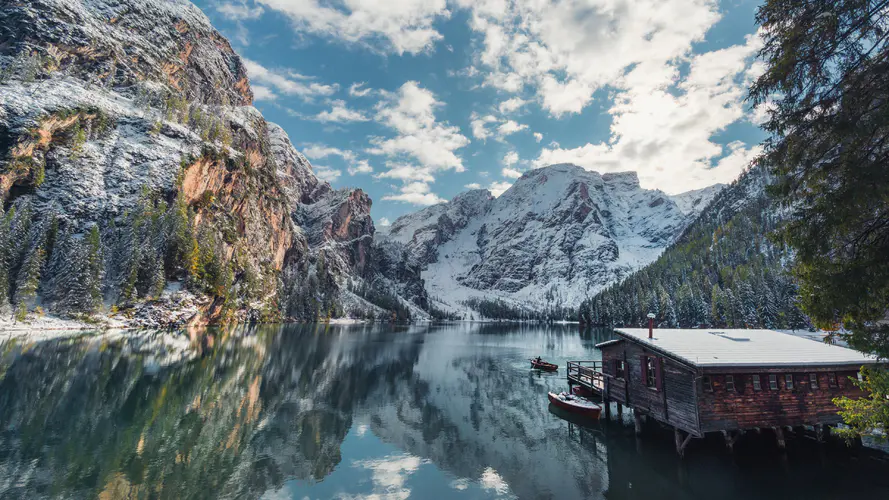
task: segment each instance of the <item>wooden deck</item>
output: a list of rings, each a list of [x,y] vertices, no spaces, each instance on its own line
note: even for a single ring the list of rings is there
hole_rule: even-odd
[[[605,383],[604,375],[602,371],[602,363],[599,361],[567,361],[567,378],[569,383],[579,385],[598,395],[602,395],[604,391]]]

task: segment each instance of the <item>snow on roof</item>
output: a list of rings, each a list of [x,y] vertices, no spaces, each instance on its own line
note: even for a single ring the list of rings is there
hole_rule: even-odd
[[[664,352],[698,367],[733,366],[799,366],[873,364],[880,361],[875,358],[854,350],[772,330],[754,329],[654,329],[653,339],[648,339],[648,329],[619,328],[617,333],[628,339]]]

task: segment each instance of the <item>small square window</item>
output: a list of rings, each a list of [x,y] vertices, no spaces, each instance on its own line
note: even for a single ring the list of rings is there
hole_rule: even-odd
[[[816,373],[810,373],[809,376],[809,381],[810,389],[813,390],[818,388],[819,387],[818,378]]]
[[[711,378],[708,376],[703,376],[702,381],[703,389],[708,392],[712,392],[713,391]]]
[[[838,387],[837,378],[836,379],[836,374],[831,372],[832,373],[828,373],[828,379],[829,387]]]
[[[625,379],[625,362],[622,360],[617,360],[615,363],[615,377],[619,379]]]
[[[789,390],[793,390],[794,388],[793,374],[785,374],[785,388]]]
[[[752,381],[753,387],[755,391],[761,391],[762,389],[761,383],[761,379],[759,375],[753,375],[752,377]]]
[[[769,384],[770,390],[778,390],[777,376],[774,374],[770,374],[769,377]]]
[[[733,375],[726,375],[725,380],[726,390],[734,392],[735,390],[735,386],[734,379]]]
[[[657,383],[656,382],[657,371],[656,364],[656,358],[652,357],[646,357],[646,383],[647,387],[652,388],[656,388]]]

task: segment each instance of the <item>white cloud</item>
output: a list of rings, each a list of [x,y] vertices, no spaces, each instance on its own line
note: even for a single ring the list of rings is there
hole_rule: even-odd
[[[650,81],[663,77],[660,68],[676,65],[691,52],[692,43],[703,40],[705,34],[720,18],[716,0],[518,0],[511,2],[496,0],[458,0],[458,4],[472,11],[471,28],[482,36],[483,49],[477,56],[477,64],[487,68],[485,85],[515,93],[527,86],[534,88],[541,106],[555,116],[579,112],[588,104],[597,90],[616,86],[629,68],[642,67],[649,73],[645,78]]]
[[[514,151],[510,151],[503,158],[502,162],[505,166],[510,167],[518,163],[519,159],[519,155]]]
[[[480,116],[475,112],[471,112],[470,119],[472,134],[476,139],[485,140],[493,135],[492,132],[487,129],[487,126],[492,123],[496,123],[499,120],[493,115]]]
[[[215,9],[218,12],[228,19],[234,21],[255,20],[262,16],[264,9],[259,6],[250,7],[242,1],[240,2],[223,2],[216,4]]]
[[[254,100],[259,101],[274,101],[277,97],[271,89],[262,85],[252,85],[252,89],[254,94]]]
[[[369,121],[369,118],[359,111],[348,108],[344,100],[334,100],[331,104],[333,109],[323,111],[314,117],[314,120],[325,123],[329,122],[338,123],[360,122]]]
[[[382,227],[387,227],[391,225],[391,221],[387,218],[386,217],[382,217],[379,221],[379,225]]]
[[[511,168],[507,167],[503,168],[501,172],[504,177],[508,178],[517,179],[522,176],[522,172]]]
[[[500,103],[498,107],[499,111],[503,114],[507,114],[516,111],[520,109],[527,104],[528,101],[517,97],[513,97]]]
[[[509,182],[492,182],[488,189],[489,189],[494,197],[499,197],[507,190],[513,185]]]
[[[274,91],[287,95],[300,97],[307,101],[317,97],[328,97],[337,91],[337,86],[308,81],[309,78],[294,72],[273,71],[264,67],[256,62],[243,58],[241,58],[252,83],[257,84],[262,88],[264,100],[274,100]]]
[[[535,139],[536,142],[540,143],[543,139],[543,134],[541,133],[535,132],[533,135]]]
[[[528,129],[528,126],[524,124],[520,124],[512,120],[507,120],[498,126],[497,132],[499,137],[502,138],[520,131]]]
[[[478,183],[471,183],[464,186],[466,189],[475,190],[480,189],[483,187]]]
[[[352,175],[367,173],[372,173],[373,169],[367,160],[355,160],[348,169],[349,174]]]
[[[644,186],[659,188],[669,193],[677,193],[735,179],[758,149],[737,142],[725,147],[713,141],[714,135],[745,117],[744,100],[750,68],[749,62],[761,46],[759,38],[751,35],[746,43],[693,56],[689,62],[689,73],[681,80],[677,67],[670,67],[660,84],[654,84],[642,73],[649,74],[649,69],[638,66],[623,77],[624,90],[616,95],[614,103],[609,111],[612,116],[611,137],[608,141],[565,150],[557,145],[543,149],[534,164],[538,166],[563,162],[574,163],[589,169],[604,172],[636,170]]]
[[[262,5],[286,14],[299,32],[305,32],[350,43],[360,43],[373,46],[382,41],[386,49],[399,54],[408,53],[419,53],[427,50],[444,37],[432,26],[435,20],[451,16],[445,0],[424,0],[370,1],[348,0],[340,2],[323,2],[316,0],[256,0]]]
[[[372,93],[374,89],[368,88],[364,88],[366,84],[365,82],[357,82],[352,84],[349,88],[349,95],[353,97],[364,97]]]
[[[335,169],[325,166],[313,165],[312,168],[315,174],[318,178],[328,182],[332,182],[339,178],[343,173],[339,170]]]
[[[358,158],[354,152],[324,145],[316,144],[309,144],[303,148],[302,153],[308,158],[314,160],[327,158],[333,156],[339,156],[349,164],[348,173],[352,175],[367,173],[372,173],[373,169],[367,160]],[[337,171],[336,178],[341,174]]]
[[[402,186],[399,194],[391,194],[383,196],[383,200],[399,201],[409,203],[416,205],[426,206],[433,205],[446,201],[430,191],[429,185],[424,182],[413,182]]]
[[[465,170],[462,160],[455,152],[469,144],[469,139],[462,135],[459,128],[436,120],[435,111],[443,106],[431,91],[420,87],[417,82],[408,81],[396,93],[387,93],[377,106],[376,121],[394,131],[396,136],[388,138],[378,137],[371,138],[371,147],[367,149],[368,153],[386,156],[391,160],[387,163],[388,170],[378,175],[379,178],[396,178],[408,183],[399,194],[390,195],[383,198],[425,205],[437,203],[442,200],[429,191],[428,183],[433,182],[438,171],[449,170],[460,172]]]

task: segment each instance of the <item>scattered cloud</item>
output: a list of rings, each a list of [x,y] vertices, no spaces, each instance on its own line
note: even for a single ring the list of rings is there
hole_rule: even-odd
[[[478,183],[469,183],[471,184],[467,184],[464,186],[466,189],[475,190],[480,189],[483,187]]]
[[[277,97],[272,90],[265,86],[261,85],[253,85],[252,88],[254,95],[254,100],[259,101],[274,101]]]
[[[388,194],[383,197],[384,200],[400,201],[416,205],[429,206],[447,201],[430,192],[430,186],[424,182],[412,182],[401,187],[400,192],[396,194]]]
[[[509,135],[528,129],[527,125],[518,123],[512,120],[507,120],[498,126],[497,132],[499,137],[503,138]]]
[[[518,97],[514,97],[500,103],[498,107],[500,113],[505,114],[511,113],[516,111],[520,109],[525,106],[529,102],[525,100]]]
[[[328,122],[339,123],[360,122],[369,121],[369,118],[359,111],[348,108],[344,100],[335,100],[331,102],[332,108],[321,112],[313,118],[314,120],[326,123]]]
[[[751,67],[749,61],[758,52],[761,41],[752,34],[744,44],[691,56],[687,75],[680,79],[678,68],[670,66],[664,82],[652,85],[647,77],[636,73],[650,71],[638,66],[623,77],[625,89],[617,95],[609,112],[612,116],[611,137],[608,141],[567,149],[554,145],[543,149],[534,164],[538,166],[564,162],[574,163],[588,169],[606,172],[633,170],[638,172],[642,185],[655,186],[669,193],[677,193],[735,179],[759,149],[737,142],[724,146],[713,141],[714,135],[745,117],[744,100]]]
[[[462,160],[456,152],[470,143],[469,139],[462,135],[459,128],[436,120],[435,111],[444,106],[432,92],[419,86],[416,81],[408,81],[397,92],[387,93],[377,106],[375,120],[395,132],[395,136],[387,138],[379,137],[371,138],[371,146],[366,152],[390,158],[389,169],[378,177],[395,178],[411,183],[403,187],[401,193],[383,199],[395,199],[423,205],[438,203],[442,200],[429,191],[428,183],[434,182],[434,174],[439,171],[450,170],[461,172],[465,170]],[[420,191],[419,184],[425,185],[425,190]]]
[[[540,143],[543,139],[543,134],[541,133],[535,132],[533,135],[535,139],[536,142]]]
[[[352,164],[348,169],[349,175],[354,175],[368,173],[372,173],[373,169],[367,160],[355,160]]]
[[[445,0],[348,1],[340,2],[321,2],[317,0],[256,0],[259,4],[287,15],[298,31],[348,43],[357,43],[399,54],[409,53],[415,54],[427,51],[443,37],[432,25],[438,19],[448,18],[450,14]]]
[[[312,167],[313,171],[318,178],[328,182],[333,182],[343,174],[340,170],[331,168],[326,166],[314,165]]]
[[[373,89],[369,88],[365,88],[366,82],[357,82],[352,84],[349,88],[348,92],[350,96],[355,97],[364,97],[372,93]]]
[[[378,225],[382,227],[387,227],[391,225],[391,221],[387,218],[383,217],[379,219]]]
[[[227,19],[234,21],[255,20],[263,15],[264,9],[260,6],[249,6],[244,2],[220,2],[215,5],[215,10],[221,14]]]
[[[513,185],[509,182],[492,182],[488,189],[489,189],[494,197],[499,197],[507,190]]]
[[[472,112],[470,117],[471,130],[474,138],[481,140],[485,140],[493,135],[491,131],[486,127],[490,124],[498,122],[498,119],[492,115],[479,116],[476,112]]]
[[[303,155],[312,160],[318,160],[336,156],[340,157],[350,165],[347,170],[350,175],[368,173],[372,173],[373,169],[367,160],[359,158],[353,151],[317,144],[310,144],[305,146],[302,150]],[[341,172],[338,172],[334,178],[339,177]]]
[[[502,162],[505,166],[510,167],[518,163],[519,159],[519,155],[514,151],[510,151],[503,158]]]
[[[507,167],[502,169],[502,175],[507,178],[517,179],[521,177],[522,176],[522,172],[518,171],[518,170]]]
[[[309,77],[294,72],[268,69],[256,62],[248,59],[242,58],[245,67],[252,83],[258,85],[262,88],[264,100],[274,100],[276,92],[286,95],[299,97],[305,100],[310,100],[317,97],[326,97],[335,93],[338,89],[338,85],[331,85],[310,81]]]

